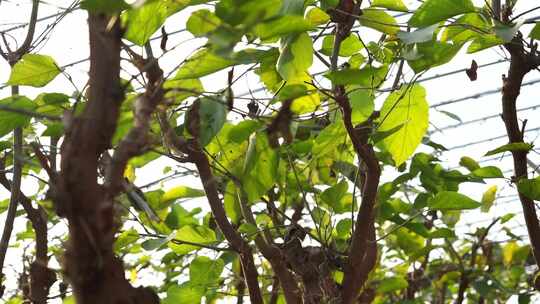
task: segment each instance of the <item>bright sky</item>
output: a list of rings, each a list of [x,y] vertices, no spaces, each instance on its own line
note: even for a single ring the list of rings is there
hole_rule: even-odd
[[[507,142],[506,136],[477,145],[471,143],[505,135],[504,125],[499,117],[469,123],[450,129],[443,128],[458,123],[438,110],[447,111],[456,114],[465,122],[477,120],[487,116],[495,116],[501,112],[500,94],[496,93],[475,98],[469,98],[462,101],[431,109],[430,114],[432,124],[429,131],[444,130],[433,134],[432,140],[449,148],[456,147],[440,156],[448,167],[457,167],[460,157],[465,155],[487,161],[481,165],[496,165],[502,167],[503,171],[511,169],[512,163],[510,157],[498,158],[481,158],[486,152]],[[83,11],[77,10],[64,17],[34,52],[52,56],[60,66],[71,65],[64,70],[65,74],[71,76],[72,83],[64,76],[59,76],[45,88],[37,89],[26,87],[21,88],[21,94],[32,98],[41,92],[61,92],[70,94],[76,89],[82,89],[87,81],[88,62],[85,61],[72,65],[88,57],[88,49],[86,15]],[[464,72],[462,72],[421,83],[427,88],[429,104],[433,105],[470,96],[501,87],[501,77],[507,70],[508,64],[504,62],[479,69],[477,81],[471,83]],[[501,197],[488,214],[473,210],[464,214],[458,226],[461,233],[472,230],[469,225],[475,227],[487,225],[495,216],[513,212],[518,215],[506,226],[512,228],[513,234],[525,235],[521,207],[515,196],[515,189],[506,181],[502,180],[492,183],[499,186]],[[533,107],[540,104],[540,84],[523,87],[517,108],[527,109],[519,113],[521,119],[529,119],[527,138],[531,142],[536,140],[540,134],[539,110]],[[421,79],[469,67],[473,58],[481,65],[504,59],[504,52],[500,49],[493,49],[467,56],[463,50],[450,64],[430,70]],[[183,32],[170,37],[169,46],[178,45],[176,49],[160,59],[160,64],[167,72],[172,70],[195,49],[205,43],[201,40],[194,40],[189,33]],[[31,0],[2,0],[0,6],[0,30],[4,31],[27,21],[30,10]],[[72,4],[72,0],[45,0],[40,7],[39,17],[49,16],[64,10]],[[145,172],[138,171],[137,184],[145,184],[157,176],[162,176],[163,162],[157,162]],[[165,27],[169,33],[183,29],[191,8],[170,18]],[[226,85],[225,72],[203,78],[206,91],[218,90]],[[20,258],[21,248],[8,251],[7,266],[10,274],[14,275],[21,270]],[[460,190],[475,199],[480,200],[483,192],[492,184],[464,184]],[[238,94],[261,87],[257,77],[249,76],[235,85],[234,89]],[[34,194],[37,184],[32,178],[25,178],[22,192]],[[4,61],[0,61],[0,88],[9,76],[9,66]],[[194,187],[201,188],[198,181],[194,179],[184,179],[166,183],[166,187],[181,183]],[[520,0],[516,11],[521,12],[539,2],[535,0]],[[36,32],[38,35],[54,22],[55,18],[40,22]],[[9,32],[20,44],[25,34],[26,28]],[[524,81],[540,80],[540,73],[532,72]],[[530,155],[530,160],[536,164],[540,164],[540,154],[537,152]],[[24,218],[17,219],[16,225],[18,232],[25,228]],[[312,71],[317,72],[325,68],[315,59]],[[503,231],[495,231],[491,234],[501,239],[508,238]],[[9,96],[9,88],[0,89],[0,99]],[[16,283],[13,276],[8,282],[8,290],[14,288]],[[0,188],[0,200],[9,197],[7,192]],[[151,281],[148,277],[139,277],[140,282]],[[413,74],[409,71],[406,75],[406,79],[412,79]],[[530,28],[525,26],[522,31],[527,35]],[[5,213],[0,216],[0,223],[4,221]],[[475,3],[480,6],[484,0],[480,0]],[[207,205],[195,202],[189,205]],[[416,5],[418,1],[405,1]],[[507,171],[504,176],[510,177],[511,173]],[[420,150],[431,151],[423,146]],[[9,43],[13,42],[12,37],[8,37]],[[384,97],[378,100],[379,106]],[[392,172],[385,177],[391,178]]]

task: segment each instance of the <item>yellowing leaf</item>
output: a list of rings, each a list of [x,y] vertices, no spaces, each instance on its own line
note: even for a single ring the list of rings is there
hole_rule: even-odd
[[[131,283],[135,283],[137,279],[138,273],[137,274],[137,270],[136,268],[132,268],[130,272],[130,281]]]
[[[125,169],[124,172],[124,176],[129,182],[133,183],[135,180],[135,168],[130,164],[128,164]]]
[[[482,203],[481,210],[483,212],[488,212],[491,207],[496,199],[496,195],[498,188],[495,184],[485,191],[482,197],[481,202]]]

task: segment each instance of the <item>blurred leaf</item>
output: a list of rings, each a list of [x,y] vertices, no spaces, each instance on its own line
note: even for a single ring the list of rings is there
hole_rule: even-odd
[[[27,115],[23,114],[19,114],[11,111],[1,110],[0,108],[0,137],[6,135],[12,131],[16,128],[20,127],[24,127],[30,123],[31,117]],[[32,112],[35,107],[31,100],[26,97],[22,96],[13,96],[0,100],[0,106],[3,106],[17,110],[17,109]]]
[[[52,57],[44,55],[32,54],[26,54],[13,66],[10,77],[8,81],[8,85],[25,85],[35,87],[43,87],[53,80],[61,71]]]
[[[292,35],[281,40],[280,55],[277,64],[277,70],[278,72],[284,80],[292,80],[304,74],[313,63],[313,46],[311,38],[307,33],[300,33],[302,34]]]
[[[361,25],[374,29],[383,33],[394,35],[398,33],[399,29],[395,19],[389,14],[383,10],[379,9],[368,8],[362,10],[362,13],[358,19]]]
[[[81,8],[89,11],[95,13],[103,13],[112,14],[117,13],[130,8],[130,6],[123,0],[117,0],[113,1],[107,0],[83,0],[80,4]]]
[[[529,37],[533,39],[540,40],[540,23],[536,22],[534,27],[531,32],[530,31]]]
[[[498,188],[496,185],[494,185],[490,187],[484,192],[481,202],[482,203],[481,210],[483,212],[489,212],[490,208],[492,207],[494,202],[496,198],[496,195]]]
[[[179,241],[179,242],[184,241],[197,244],[208,245],[212,244],[216,242],[216,236],[214,231],[204,226],[200,226],[186,225],[179,229],[176,233],[175,239]],[[176,254],[183,255],[195,250],[202,248],[195,245],[190,244],[186,244],[176,243],[172,241],[167,244]]]
[[[385,278],[381,280],[377,288],[377,293],[387,293],[407,288],[408,287],[408,283],[406,279],[402,277],[388,277],[390,278]]]
[[[540,201],[540,177],[538,177],[534,179],[520,179],[518,182],[518,191],[530,199]]]
[[[408,12],[408,9],[402,0],[373,0],[371,4],[372,7],[378,7],[385,8],[390,10],[404,12]]]
[[[218,71],[235,64],[233,60],[218,56],[214,54],[209,50],[203,48],[191,56],[185,63],[180,66],[176,75],[175,74],[175,79],[191,79],[200,77],[208,75]]]
[[[526,143],[511,143],[499,147],[493,150],[488,151],[484,156],[489,156],[494,155],[505,152],[516,151],[530,151],[534,147],[532,144]]]
[[[313,29],[313,24],[301,16],[295,15],[283,15],[264,22],[260,23],[255,26],[253,30],[254,34],[258,36],[262,40],[266,40],[278,37],[282,37],[285,35],[301,33]]]
[[[488,167],[484,167],[476,169],[472,172],[472,175],[476,177],[483,178],[503,178],[504,176],[500,168],[493,166],[486,166]]]
[[[429,200],[428,205],[429,209],[440,210],[455,210],[474,209],[480,207],[481,205],[480,203],[462,194],[456,192],[450,191],[443,191],[438,193],[435,197]]]
[[[369,67],[361,69],[347,69],[330,72],[324,75],[327,78],[331,80],[334,85],[348,85],[353,84],[360,85],[367,88],[375,88],[381,85],[385,80],[388,69],[386,66],[384,66],[377,68]]]
[[[191,262],[189,267],[190,281],[194,285],[208,288],[209,287],[217,284],[219,280],[220,276],[223,271],[225,264],[223,260],[219,259],[213,260],[207,257],[203,256],[198,256]]]
[[[180,285],[174,285],[170,286],[167,290],[167,294],[165,298],[162,303],[165,304],[188,304],[201,303],[201,300],[205,293],[205,288],[197,285],[190,282],[186,282]]]
[[[205,196],[204,190],[195,189],[185,186],[176,186],[166,191],[161,198],[160,205],[164,205],[179,199],[188,198],[192,198]]]
[[[467,169],[472,172],[480,168],[480,166],[477,161],[467,156],[463,156],[462,158],[461,156],[460,162],[459,164]]]
[[[432,25],[441,21],[444,21],[451,17],[458,15],[475,11],[475,8],[473,4],[470,0],[428,0],[423,2],[421,6],[416,10],[408,22],[410,26],[419,28]]]
[[[330,16],[323,10],[318,7],[312,7],[307,13],[305,18],[313,25],[318,26],[316,25],[321,25],[326,23],[330,20]]]
[[[192,13],[188,19],[186,25],[186,29],[190,32],[196,37],[203,36],[215,30],[219,26],[221,22],[219,18],[214,15],[214,13],[209,10],[205,9],[201,9]]]

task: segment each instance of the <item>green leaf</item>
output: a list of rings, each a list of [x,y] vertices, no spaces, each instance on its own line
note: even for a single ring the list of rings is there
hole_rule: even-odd
[[[154,239],[149,239],[141,243],[141,247],[145,250],[148,251],[152,251],[158,249],[159,249],[167,244],[168,240],[163,238],[158,238]]]
[[[147,1],[140,7],[127,11],[127,13],[123,15],[123,20],[127,30],[123,37],[138,45],[143,46],[150,38],[164,23],[167,18],[177,12],[190,5],[198,4],[207,2],[207,0],[161,0],[159,1]]]
[[[176,75],[175,74],[175,79],[189,79],[196,78],[208,75],[218,71],[235,64],[235,60],[228,59],[214,54],[207,49],[202,49],[196,53],[189,58],[179,69]]]
[[[472,172],[472,175],[476,177],[483,178],[503,178],[504,176],[500,168],[493,166],[486,166],[488,167],[484,167],[476,169]]]
[[[230,0],[220,0],[215,6],[216,15],[225,22],[233,26],[241,25],[252,25],[269,18],[275,15],[279,12],[282,2],[281,0],[259,0],[255,1],[251,0],[244,1]]]
[[[211,11],[206,9],[204,9],[193,12],[189,18],[186,24],[186,29],[190,32],[196,37],[200,37],[205,35],[210,32],[214,31],[221,23],[221,20],[216,16]]]
[[[190,282],[186,282],[180,285],[173,285],[167,289],[167,297],[163,300],[163,304],[188,304],[201,303],[201,300],[205,293],[205,288],[197,285]]]
[[[349,100],[352,110],[351,120],[354,125],[356,125],[367,120],[370,117],[374,110],[374,97],[371,90],[361,89],[356,89],[352,88],[352,92],[348,93]]]
[[[518,182],[518,191],[523,195],[529,198],[530,199],[540,201],[540,177],[538,177],[534,179],[520,179]]]
[[[530,151],[534,147],[532,144],[528,143],[511,143],[499,147],[493,150],[488,151],[484,156],[489,156],[494,155],[505,152],[514,151],[526,151],[526,152]]]
[[[174,79],[166,80],[163,86],[167,91],[166,98],[174,99],[175,103],[179,103],[192,96],[196,97],[204,92],[204,88],[200,79]]]
[[[373,0],[371,6],[374,7],[378,7],[385,8],[391,10],[404,12],[408,12],[408,9],[402,0]]]
[[[456,192],[450,191],[441,191],[436,196],[429,200],[428,205],[429,209],[440,210],[455,210],[474,209],[480,207],[481,205],[480,203],[462,194]]]
[[[540,23],[537,22],[532,30],[529,35],[529,37],[533,39],[540,40]]]
[[[231,220],[233,223],[238,224],[242,217],[241,208],[239,203],[238,198],[237,192],[238,190],[236,186],[233,182],[228,182],[226,188],[224,196],[224,206],[226,214]]]
[[[467,53],[472,54],[495,46],[504,44],[504,40],[501,39],[495,35],[491,34],[484,34],[477,36],[469,46],[467,50]]]
[[[482,212],[489,212],[489,211],[493,204],[496,198],[496,195],[498,188],[496,185],[492,185],[494,186],[489,187],[483,194],[481,201],[482,204],[481,209]]]
[[[442,34],[441,41],[445,42],[450,41],[454,42],[456,44],[462,44],[466,42],[474,39],[480,36],[485,36],[485,33],[478,33],[479,29],[486,32],[490,31],[491,26],[491,22],[490,22],[480,14],[472,13],[468,13],[460,17],[455,21],[445,28]]]
[[[344,126],[343,121],[339,120],[332,123],[323,129],[315,139],[315,142],[312,149],[313,154],[317,157],[321,157],[327,154],[332,152],[336,149],[338,145],[342,144],[346,140],[347,136],[347,132]]]
[[[259,129],[263,125],[259,121],[255,120],[244,120],[232,127],[228,134],[228,138],[229,140],[237,143],[241,143],[247,140],[251,134]]]
[[[247,223],[243,223],[239,226],[238,231],[244,234],[249,238],[253,238],[258,232],[258,229],[256,225]]]
[[[24,127],[30,123],[31,117],[26,115],[4,110],[0,110],[0,137],[1,137],[9,133],[16,128],[20,127]],[[13,96],[0,100],[0,106],[4,106],[8,108],[24,110],[28,111],[32,111],[35,107],[31,100],[26,97],[22,96]]]
[[[457,53],[461,49],[462,45],[436,41],[427,42],[416,44],[416,51],[420,58],[416,58],[407,61],[410,67],[417,73],[419,73],[428,69],[445,64],[452,60]]]
[[[410,89],[404,87],[388,96],[382,107],[380,116],[382,120],[378,129],[381,132],[388,131],[403,124],[399,130],[382,140],[382,144],[387,151],[391,154],[396,166],[399,166],[407,160],[414,152],[421,142],[428,128],[429,110],[429,105],[425,98],[426,94],[425,89],[419,85],[413,85]]]
[[[200,208],[196,208],[190,212],[188,211],[179,204],[174,204],[171,211],[167,216],[165,220],[165,224],[171,229],[178,229],[184,226],[189,225],[198,225],[199,221],[195,217],[201,210]]]
[[[348,218],[347,218],[340,220],[336,226],[336,230],[339,238],[343,239],[347,239],[350,237],[352,230],[352,220]]]
[[[89,11],[95,13],[103,13],[112,14],[117,13],[130,8],[130,6],[123,0],[117,0],[113,1],[107,0],[83,0],[80,4],[81,8]]]
[[[46,85],[56,77],[61,71],[52,57],[44,55],[32,54],[27,54],[22,57],[22,59],[15,64],[12,70],[8,83],[10,85],[25,85],[35,87],[42,87]]]
[[[381,280],[377,288],[377,293],[387,293],[407,288],[408,287],[408,283],[406,279],[402,277],[388,277],[390,278],[385,278]]]
[[[187,225],[183,227],[176,231],[175,239],[179,242],[184,241],[204,245],[209,245],[215,243],[217,239],[214,231],[209,228],[205,226],[199,226]],[[202,248],[195,245],[190,244],[186,244],[176,243],[172,241],[167,244],[176,254],[183,255],[195,250]]]
[[[268,40],[273,38],[280,37],[291,34],[295,34],[311,30],[313,29],[313,24],[301,16],[295,15],[286,15],[282,16],[276,17],[269,20],[258,24],[253,28],[253,33],[257,36],[262,40]]]
[[[47,129],[41,133],[41,136],[57,137],[61,137],[64,133],[64,124],[62,123],[51,123],[47,124]]]
[[[316,26],[321,25],[326,23],[330,20],[330,16],[323,10],[318,7],[312,7],[307,13],[305,18],[312,24]]]
[[[216,100],[218,98],[203,97],[205,98],[200,99],[199,108],[200,129],[199,130],[199,142],[203,147],[207,145],[218,133],[226,122],[227,109],[224,101]]]
[[[165,205],[179,199],[188,198],[192,198],[205,196],[205,192],[202,190],[192,188],[185,186],[176,186],[166,191],[163,195],[160,200],[160,205]]]
[[[439,22],[447,20],[448,18],[467,13],[474,12],[475,8],[471,0],[427,0],[417,9],[409,21],[409,25],[413,27],[423,27],[432,25]]]
[[[354,35],[350,35],[342,41],[339,51],[339,56],[344,57],[349,57],[359,52],[363,47],[363,46],[358,36]],[[324,37],[321,52],[322,53],[328,56],[332,56],[334,44],[335,35],[328,35]]]
[[[461,123],[462,122],[463,122],[459,116],[451,112],[442,110],[439,110],[439,112],[449,117],[454,120],[456,120],[456,121]]]
[[[209,287],[218,283],[220,277],[225,265],[224,261],[220,259],[213,260],[207,257],[203,256],[198,256],[192,261],[191,261],[189,269],[190,281],[192,284],[205,287]]]
[[[284,80],[293,80],[304,75],[313,62],[313,44],[310,36],[306,33],[302,33],[297,35],[293,35],[281,40],[280,55],[277,62],[277,70],[278,72]]]
[[[462,156],[464,157],[461,157],[459,164],[467,169],[472,172],[480,168],[480,166],[477,161],[467,156]]]
[[[377,9],[372,9],[368,8],[363,10],[362,15],[358,18],[361,25],[368,27],[387,34],[394,35],[398,33],[399,29],[395,19],[390,15],[383,10]]]
[[[250,145],[248,149],[248,154],[251,153],[252,155],[249,160],[247,158],[242,180],[242,184],[248,197],[248,201],[252,202],[256,200],[273,186],[277,179],[277,174],[279,166],[279,154],[270,145],[266,133],[260,132],[250,140]]]
[[[347,197],[348,185],[347,181],[344,179],[332,187],[328,188],[321,193],[320,198],[326,204],[331,207],[334,212],[339,213],[350,211],[350,206],[352,202],[352,196],[348,196],[349,200],[347,202]]]
[[[431,26],[423,28],[417,30],[412,32],[409,32],[399,31],[396,36],[406,44],[410,44],[419,43],[430,41],[432,40],[434,36],[434,32],[437,30],[438,26],[437,24]]]
[[[344,85],[353,84],[360,85],[367,88],[377,88],[385,81],[388,70],[387,66],[382,66],[377,68],[372,67],[368,67],[361,69],[348,69],[333,71],[324,75],[327,78],[331,80],[334,85]]]

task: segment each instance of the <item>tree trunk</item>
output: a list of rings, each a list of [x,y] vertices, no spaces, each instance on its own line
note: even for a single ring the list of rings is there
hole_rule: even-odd
[[[66,217],[69,223],[69,239],[65,254],[63,268],[73,288],[74,295],[78,304],[118,304],[159,303],[159,299],[155,293],[149,289],[132,287],[125,277],[122,261],[115,256],[113,248],[117,226],[114,217],[114,198],[103,185],[98,184],[99,158],[110,146],[112,136],[115,132],[119,109],[124,96],[120,83],[120,67],[121,33],[119,21],[104,15],[89,14],[90,54],[90,72],[88,101],[82,114],[67,123],[65,139],[61,151],[61,171],[58,177],[55,199],[55,206],[59,215]]]

